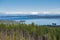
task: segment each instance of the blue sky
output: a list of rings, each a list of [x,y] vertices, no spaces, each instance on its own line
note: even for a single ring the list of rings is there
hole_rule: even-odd
[[[3,12],[4,14],[4,12],[9,14],[9,13],[13,14],[11,13],[30,13],[34,14],[41,13],[49,13],[47,14],[52,13],[60,13],[60,0],[0,0],[0,12]]]

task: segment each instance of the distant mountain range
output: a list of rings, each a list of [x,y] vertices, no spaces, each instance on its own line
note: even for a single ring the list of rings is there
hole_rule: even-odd
[[[60,18],[60,14],[39,14],[35,15],[29,14],[0,14],[0,20],[15,20],[28,19],[34,19],[47,18]]]

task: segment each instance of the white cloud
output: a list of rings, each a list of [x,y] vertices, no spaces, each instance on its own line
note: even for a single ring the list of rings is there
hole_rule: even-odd
[[[32,14],[39,14],[39,12],[29,12]]]
[[[0,12],[1,14],[5,13],[3,14],[60,14],[60,11],[43,11],[41,12]]]
[[[45,11],[41,13],[45,14],[50,14],[52,12],[47,11]]]
[[[60,8],[55,8],[57,9],[52,9],[45,11],[36,11],[24,12],[17,11],[9,12],[4,12],[0,10],[0,14],[60,14]]]
[[[4,12],[7,14],[21,14],[23,12]]]
[[[7,14],[38,14],[40,12],[4,12]]]

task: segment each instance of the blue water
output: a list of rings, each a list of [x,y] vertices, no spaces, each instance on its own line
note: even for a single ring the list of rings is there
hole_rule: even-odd
[[[35,24],[42,25],[52,25],[52,23],[57,23],[55,24],[60,25],[60,19],[32,19],[30,20],[25,20],[26,22],[24,23],[29,24],[31,24],[33,21]]]
[[[46,18],[34,19],[30,19],[25,17],[21,18],[23,17],[0,17],[0,20],[25,20],[26,22],[25,23],[27,24],[31,24],[33,21],[35,24],[42,25],[52,25],[52,23],[57,23],[55,24],[60,25],[60,18],[52,18],[48,19],[50,18]]]

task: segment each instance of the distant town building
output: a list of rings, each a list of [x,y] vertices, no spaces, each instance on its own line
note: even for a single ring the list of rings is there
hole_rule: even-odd
[[[53,26],[56,26],[56,23],[52,23]]]

